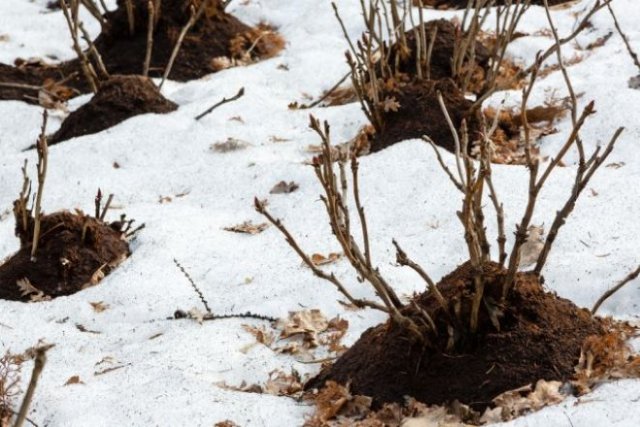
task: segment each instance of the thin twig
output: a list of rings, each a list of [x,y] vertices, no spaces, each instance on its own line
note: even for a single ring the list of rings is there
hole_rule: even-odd
[[[200,5],[197,11],[194,11],[193,6],[191,9],[191,17],[182,29],[172,52],[168,63],[166,67],[160,84],[158,89],[161,89],[169,75],[171,71],[186,34],[202,15],[208,5],[212,0],[203,0]]]
[[[31,254],[31,261],[36,262],[36,254],[38,247],[40,233],[42,212],[41,211],[41,205],[48,164],[48,149],[46,133],[46,128],[48,116],[46,109],[43,112],[43,116],[41,130],[36,147],[38,156],[37,171],[38,186],[34,208],[34,223],[33,238]]]
[[[39,378],[43,370],[47,360],[46,353],[53,345],[42,346],[35,349],[35,354],[34,367],[32,373],[31,379],[24,397],[15,422],[13,427],[22,427],[27,417],[27,414],[32,401]]]
[[[155,7],[152,0],[149,0],[147,5],[148,7],[148,17],[147,40],[146,47],[145,58],[143,66],[143,76],[147,78],[149,71],[153,46],[153,38],[155,18]]]
[[[621,37],[624,43],[629,54],[637,68],[640,70],[640,61],[636,52],[632,48],[626,35],[622,30],[612,7],[610,3],[607,3],[607,7],[613,19],[615,27],[617,31]]]
[[[78,26],[77,15],[70,13],[66,0],[59,0],[59,3],[63,12],[72,40],[74,50],[80,61],[83,72],[92,92],[97,92],[98,88],[98,83],[99,81],[93,66],[81,48],[79,43],[77,30]]]
[[[194,118],[198,121],[213,111],[217,108],[227,103],[237,100],[243,96],[245,92],[244,87],[241,87],[237,93],[237,94],[230,98],[224,98]]]
[[[103,209],[101,211],[99,218],[100,221],[104,221],[107,212],[111,206],[111,203],[114,197],[114,194],[109,194],[109,195]]]
[[[596,302],[591,310],[592,315],[595,315],[599,308],[607,299],[618,291],[628,283],[632,281],[637,278],[640,274],[640,265],[638,268],[630,273],[621,281],[615,286],[604,293]]]
[[[307,109],[312,108],[320,104],[326,99],[343,83],[352,75],[352,71],[347,72],[338,82],[327,91],[318,99],[310,104],[306,105],[302,105],[297,108],[299,109]]]
[[[129,32],[132,37],[135,33],[135,20],[133,7],[132,0],[125,0],[125,8],[126,10],[129,27]]]
[[[189,274],[181,264],[174,258],[173,260],[175,264],[180,270],[187,279],[198,296],[200,300],[206,309],[207,313],[211,314],[212,312],[208,304],[208,303],[203,294],[198,287],[195,282]]]

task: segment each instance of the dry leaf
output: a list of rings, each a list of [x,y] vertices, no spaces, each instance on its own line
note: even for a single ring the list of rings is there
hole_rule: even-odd
[[[303,386],[300,376],[297,371],[292,370],[291,374],[286,374],[284,371],[276,370],[269,373],[269,378],[263,388],[264,392],[270,394],[280,396],[284,395],[287,396],[293,396],[302,392]]]
[[[253,235],[258,234],[265,230],[268,226],[268,223],[253,224],[251,221],[246,221],[242,223],[234,226],[229,227],[225,227],[224,230],[233,232],[250,234]]]
[[[340,259],[341,255],[342,254],[336,253],[330,253],[326,256],[323,255],[318,253],[315,253],[311,255],[311,259],[312,263],[316,266],[320,266],[328,264],[335,262]]]
[[[522,269],[532,265],[537,262],[539,256],[544,246],[544,235],[545,231],[543,225],[540,226],[532,225],[528,229],[528,235],[527,239],[520,249],[520,259],[519,268]]]
[[[67,386],[75,384],[83,384],[85,383],[81,381],[79,376],[77,375],[75,375],[71,377],[65,382],[64,386]]]
[[[382,104],[382,109],[383,107],[384,112],[397,112],[400,107],[400,103],[394,98],[396,97],[386,97]]]
[[[239,425],[234,422],[230,420],[223,420],[225,421],[218,422],[213,426],[215,427],[240,427]]]
[[[275,335],[272,331],[267,331],[264,326],[257,327],[250,325],[243,324],[242,326],[244,330],[254,336],[257,342],[269,347],[272,345],[275,340]]]
[[[349,417],[361,417],[369,411],[372,401],[371,397],[361,396],[352,396],[347,388],[333,381],[327,381],[325,385],[313,398],[317,409],[316,414],[312,417],[311,422],[316,421],[323,423],[335,418],[339,415]]]
[[[302,335],[305,342],[311,347],[316,347],[318,344],[318,333],[325,331],[329,324],[325,316],[317,309],[305,310],[297,312],[290,312],[288,319],[280,319],[277,326],[282,329],[281,338],[288,338],[297,335]]]
[[[619,323],[614,325],[612,331],[602,336],[592,336],[586,339],[582,349],[575,376],[576,380],[572,383],[580,393],[586,393],[595,385],[608,379],[631,378],[640,378],[640,355],[636,354],[627,342],[630,336],[635,333],[635,329],[625,324]]]
[[[299,188],[298,184],[292,181],[288,183],[285,181],[281,181],[275,185],[270,191],[270,194],[288,194],[293,192]]]
[[[272,143],[288,142],[292,139],[280,137],[273,135],[269,137],[269,141]]]
[[[49,301],[52,298],[43,292],[32,285],[29,279],[25,277],[25,278],[17,280],[16,284],[20,290],[22,296],[29,296],[31,302]]]
[[[225,381],[215,383],[215,385],[222,389],[234,391],[239,391],[251,393],[263,393],[263,390],[261,386],[257,384],[248,384],[243,380],[239,386],[228,385]]]
[[[203,312],[198,309],[194,307],[188,311],[188,318],[189,318],[196,321],[197,322],[202,325],[207,313]]]
[[[211,145],[210,148],[213,151],[221,153],[224,153],[241,150],[249,146],[249,143],[238,139],[229,137],[226,141],[222,142],[218,142]]]
[[[551,381],[539,380],[533,390],[531,384],[520,388],[503,393],[493,399],[494,404],[500,409],[501,420],[508,421],[526,413],[538,410],[546,406],[555,404],[564,400],[566,396],[561,393],[560,389],[563,384],[559,381]],[[488,421],[496,418],[497,411],[490,411],[480,419],[483,421]]]
[[[92,306],[93,310],[97,313],[99,313],[103,312],[109,308],[109,305],[104,303],[103,301],[98,301],[100,302],[92,302],[88,303]]]
[[[627,163],[624,162],[614,162],[607,164],[605,167],[609,168],[618,169],[622,167]]]

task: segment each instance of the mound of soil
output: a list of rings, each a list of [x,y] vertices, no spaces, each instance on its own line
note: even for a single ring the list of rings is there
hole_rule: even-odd
[[[424,30],[422,30],[417,27],[406,32],[405,37],[410,51],[408,56],[400,60],[397,69],[400,72],[412,76],[416,75],[417,48],[416,41],[416,31],[423,31],[428,38],[436,26],[437,28],[436,38],[432,50],[430,66],[431,79],[435,80],[453,77],[452,63],[456,41],[456,26],[450,21],[443,19],[429,21],[424,24]],[[490,51],[479,40],[476,44],[475,61],[474,67],[478,67],[482,70],[487,66],[490,55]],[[390,47],[391,52],[390,59],[395,58],[398,47],[397,43]]]
[[[284,41],[273,29],[266,25],[250,27],[224,11],[221,0],[213,0],[201,17],[191,28],[184,39],[168,78],[179,81],[186,81],[199,78],[235,64],[241,65],[276,55],[284,46]],[[142,75],[147,46],[148,12],[148,0],[133,0],[134,32],[130,31],[129,21],[124,0],[118,0],[116,9],[105,14],[106,24],[94,43],[102,58],[108,72],[113,75]],[[75,94],[88,93],[90,89],[83,76],[80,61],[76,59],[56,65],[31,64],[27,69],[19,64],[14,67],[0,63],[0,100],[22,100],[37,104],[37,90],[23,85],[41,87],[48,78],[57,81],[64,80],[66,85],[74,90]],[[162,0],[154,27],[152,51],[149,74],[152,78],[162,76],[181,32],[191,15],[190,6],[198,7],[201,0]],[[66,80],[69,75],[75,75],[74,79]],[[2,86],[7,83],[12,86]]]
[[[78,136],[96,133],[113,126],[127,119],[137,115],[148,113],[167,113],[178,109],[176,104],[164,98],[158,89],[150,79],[139,76],[113,76],[101,85],[99,90],[89,102],[76,110],[65,119],[60,128],[49,139],[50,145]]]
[[[222,2],[214,0],[186,36],[176,59],[169,78],[179,81],[185,81],[198,78],[218,70],[213,60],[220,57],[239,59],[255,44],[249,55],[255,58],[265,58],[275,55],[284,45],[282,39],[265,27],[251,28],[223,10]],[[147,28],[148,23],[147,0],[134,0],[134,34],[130,34],[128,19],[124,0],[119,0],[117,9],[104,15],[108,24],[94,43],[101,55],[108,71],[114,74],[141,74],[147,46]],[[162,76],[182,29],[190,17],[189,5],[201,2],[189,0],[162,0],[158,19],[154,27],[154,36],[150,70],[150,76]]]
[[[72,63],[65,63],[58,65],[45,64],[39,61],[31,62],[18,59],[15,66],[0,63],[0,100],[18,100],[33,104],[41,104],[41,92],[45,92],[54,101],[65,101],[75,96],[89,91],[89,87],[76,64]]]
[[[383,116],[384,129],[373,136],[370,146],[370,152],[376,152],[402,140],[417,138],[427,134],[437,145],[455,153],[455,144],[453,136],[444,116],[438,100],[437,93],[441,92],[449,115],[459,131],[463,120],[466,120],[470,141],[474,140],[480,128],[480,119],[479,112],[471,110],[472,102],[467,100],[451,78],[441,80],[423,80],[401,85],[385,94],[386,98],[393,100],[399,104],[395,107],[387,109]]]
[[[358,341],[339,359],[306,384],[307,389],[322,387],[327,380],[349,385],[352,394],[372,396],[376,405],[391,402],[403,402],[406,395],[428,404],[445,404],[457,400],[481,411],[490,406],[493,398],[502,393],[541,379],[566,381],[572,377],[584,341],[588,336],[605,334],[604,326],[585,309],[580,309],[570,301],[544,291],[538,277],[530,273],[519,273],[515,287],[502,310],[499,331],[494,327],[485,309],[481,311],[478,334],[459,338],[453,350],[445,351],[448,336],[442,310],[434,297],[427,292],[415,297],[414,302],[436,319],[440,335],[433,347],[423,347],[406,330],[389,321],[365,331]],[[471,265],[466,263],[442,279],[437,286],[447,300],[461,302],[463,319],[468,319],[465,308],[474,291]],[[506,271],[498,265],[492,263],[484,266],[485,290],[485,301],[498,301]],[[418,321],[418,310],[409,304],[403,313]]]
[[[42,216],[40,238],[35,260],[31,259],[34,219],[29,215],[25,232],[22,226],[22,219],[16,213],[16,232],[21,244],[19,251],[0,265],[0,299],[24,301],[36,301],[71,294],[95,284],[127,257],[130,253],[129,247],[120,228],[120,223],[108,224],[90,216],[63,211]]]

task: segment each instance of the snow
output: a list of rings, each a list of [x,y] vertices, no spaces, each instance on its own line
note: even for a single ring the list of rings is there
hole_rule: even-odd
[[[231,3],[230,11],[249,24],[265,21],[275,24],[288,43],[280,56],[248,67],[229,69],[190,83],[167,82],[162,92],[181,107],[171,114],[138,116],[98,134],[81,137],[51,147],[44,203],[46,212],[77,207],[90,212],[97,188],[116,194],[112,218],[122,212],[147,224],[133,245],[133,255],[98,286],[49,302],[33,304],[0,301],[0,351],[21,352],[40,341],[53,343],[29,416],[42,426],[171,425],[209,426],[228,418],[243,426],[300,426],[313,408],[289,398],[229,391],[214,384],[263,383],[273,369],[314,374],[319,366],[296,362],[295,356],[279,355],[260,345],[245,354],[239,350],[256,340],[240,326],[245,323],[261,324],[250,319],[203,322],[165,320],[177,309],[203,308],[189,284],[173,262],[174,257],[188,270],[216,314],[252,312],[279,318],[301,308],[319,308],[329,317],[340,314],[351,322],[345,343],[352,344],[364,330],[385,318],[372,310],[348,312],[336,301],[341,297],[332,286],[312,276],[273,227],[253,237],[222,230],[247,220],[264,221],[253,209],[253,196],[268,197],[271,211],[283,220],[307,253],[337,252],[318,198],[320,188],[306,160],[311,156],[305,148],[320,141],[307,126],[309,112],[330,123],[334,143],[350,139],[366,120],[357,103],[339,107],[289,110],[288,103],[318,96],[348,72],[343,53],[347,45],[328,1],[255,0]],[[594,99],[597,111],[581,133],[589,151],[607,142],[617,126],[627,127],[608,163],[624,162],[624,167],[600,169],[556,241],[544,273],[548,288],[586,308],[639,263],[640,121],[640,91],[627,88],[628,79],[638,73],[604,10],[592,19],[593,26],[576,40],[581,47],[614,30],[613,36],[602,47],[586,52],[572,43],[563,49],[565,59],[580,53],[584,59],[569,68],[581,106]],[[409,271],[394,266],[393,238],[436,279],[465,260],[463,234],[454,213],[461,199],[440,168],[431,149],[420,141],[407,141],[361,159],[362,198],[368,214],[375,263],[402,296],[422,289],[422,282]],[[512,426],[640,426],[640,380],[624,380],[604,385],[577,401],[573,399],[505,424]],[[0,41],[0,61],[10,63],[18,57],[69,58],[73,55],[62,14],[45,10],[46,0],[0,2],[0,34],[8,34],[9,41]],[[20,167],[26,157],[33,178],[36,153],[23,150],[34,142],[39,129],[41,109],[21,102],[0,102],[0,212],[9,211],[21,185]],[[494,166],[494,177],[510,229],[519,221],[526,198],[527,173],[523,167]],[[533,223],[551,224],[556,210],[565,202],[575,171],[571,166],[557,169],[544,189]],[[639,282],[630,284],[604,304],[600,312],[622,319],[638,320]],[[616,0],[613,5],[633,47],[640,51],[640,11],[636,0]],[[549,37],[538,35],[520,38],[510,49],[510,57],[526,62],[553,42]],[[560,72],[538,81],[530,105],[539,105],[553,92],[567,96]],[[561,35],[569,33],[591,0],[552,13]],[[362,30],[358,0],[341,0],[338,6],[350,34],[356,38]],[[12,215],[0,215],[0,257],[11,255],[17,248]],[[345,260],[330,266],[358,296],[373,297],[370,289],[357,283]],[[521,30],[532,34],[548,27],[542,8],[533,8],[523,19]],[[247,95],[196,122],[193,117],[222,98],[234,95],[244,85]],[[247,149],[228,153],[213,152],[209,146],[229,137],[249,142]],[[560,132],[545,138],[543,152],[552,154],[566,137],[570,119],[557,123]],[[288,195],[269,195],[269,190],[280,180],[295,181],[301,189]],[[97,314],[88,303],[100,300],[110,307]],[[426,18],[451,17],[455,13],[427,11]],[[91,34],[100,30],[90,18],[84,19]],[[88,100],[87,95],[70,102],[72,110]],[[84,384],[63,386],[75,374]],[[520,93],[510,92],[508,103],[518,104]],[[59,126],[60,119],[52,118],[49,132]],[[76,323],[100,334],[80,332]],[[171,196],[173,202],[160,204],[160,196]],[[504,94],[496,94],[490,101],[499,104]],[[495,236],[495,224],[488,220],[489,233]],[[453,156],[442,153],[450,165]],[[115,367],[100,376],[93,373]]]

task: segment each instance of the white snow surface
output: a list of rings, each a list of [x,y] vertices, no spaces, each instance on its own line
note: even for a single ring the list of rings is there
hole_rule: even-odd
[[[230,11],[250,25],[263,21],[276,25],[288,44],[279,56],[247,67],[233,68],[187,83],[168,82],[162,92],[181,107],[171,114],[138,116],[97,134],[76,138],[51,147],[44,200],[46,212],[77,207],[91,212],[97,188],[116,195],[112,218],[123,212],[147,225],[133,244],[133,255],[96,287],[48,302],[28,304],[0,300],[0,352],[21,352],[39,342],[53,343],[29,416],[41,426],[208,426],[228,418],[243,426],[299,426],[314,408],[288,398],[223,390],[214,383],[263,383],[273,369],[313,374],[319,368],[257,345],[245,354],[239,350],[256,340],[240,326],[262,322],[247,319],[204,322],[164,320],[177,309],[199,308],[200,302],[172,259],[179,260],[198,284],[216,314],[251,312],[277,317],[302,308],[319,308],[328,316],[342,315],[351,322],[345,342],[351,345],[365,329],[384,320],[383,314],[369,310],[346,313],[337,301],[341,296],[333,287],[310,274],[273,226],[253,237],[222,230],[245,220],[264,221],[253,209],[253,197],[268,198],[270,210],[284,221],[307,253],[338,252],[317,196],[321,190],[310,167],[303,163],[311,157],[305,148],[320,141],[307,125],[309,112],[331,123],[333,142],[347,141],[367,121],[358,104],[308,110],[289,110],[288,103],[318,96],[346,74],[345,41],[328,0],[252,0],[231,2]],[[618,126],[627,127],[608,163],[625,163],[620,168],[604,167],[598,171],[555,243],[544,274],[548,288],[586,308],[640,262],[640,91],[627,88],[629,78],[638,74],[606,10],[592,18],[592,27],[562,50],[566,59],[581,54],[583,60],[569,68],[581,106],[594,99],[597,111],[581,133],[589,151],[606,142]],[[362,198],[368,214],[374,260],[399,293],[406,296],[425,287],[418,277],[394,265],[393,237],[437,279],[466,260],[462,229],[454,214],[462,202],[427,145],[414,139],[361,159]],[[27,157],[34,178],[35,152],[23,150],[34,142],[40,127],[41,108],[20,102],[0,102],[0,257],[10,256],[18,247],[10,208],[21,186],[20,166]],[[6,0],[0,2],[0,53],[0,61],[11,63],[18,57],[67,58],[74,56],[61,12],[46,11],[46,1]],[[576,398],[505,424],[512,426],[640,426],[640,380],[623,380],[603,385],[577,403]],[[526,200],[527,172],[524,167],[494,166],[494,181],[504,204],[510,241]],[[520,29],[532,35],[516,40],[508,55],[526,63],[553,41],[541,31],[549,27],[542,9],[535,7],[525,16]],[[571,165],[555,170],[540,199],[533,223],[549,224],[567,196],[576,169]],[[629,320],[637,320],[640,291],[637,281],[616,294],[602,308],[602,313]],[[640,7],[635,0],[614,0],[613,5],[633,47],[640,51]],[[552,94],[567,96],[561,73],[555,72],[537,82],[530,105],[539,105]],[[561,35],[567,35],[593,0],[584,0],[552,13]],[[349,33],[355,38],[363,31],[358,0],[341,0],[337,3]],[[345,260],[329,267],[360,296],[374,297],[369,288],[357,282]],[[243,85],[247,95],[196,122],[194,116],[225,96],[232,96]],[[557,124],[559,132],[543,140],[543,152],[553,153],[566,137],[571,122],[567,117]],[[231,153],[213,152],[209,145],[233,137],[250,143],[247,149]],[[269,195],[269,191],[279,180],[296,181],[301,189],[289,195]],[[582,48],[611,31],[615,32],[603,46],[590,51]],[[456,12],[426,11],[426,18],[452,17]],[[96,314],[88,302],[108,303],[108,310]],[[123,366],[97,377],[94,372],[105,366]],[[507,104],[518,104],[519,92],[509,93]],[[90,99],[86,96],[71,101],[72,110]],[[75,374],[85,383],[63,386]],[[85,16],[89,30],[95,35],[99,27]],[[54,132],[61,119],[53,117],[48,131]],[[79,332],[76,323],[101,334]],[[22,369],[25,389],[31,365]],[[498,104],[506,94],[500,92],[489,101]],[[160,196],[174,197],[171,203],[159,204]],[[489,232],[495,235],[494,221],[488,221]],[[454,157],[442,153],[450,165]]]

